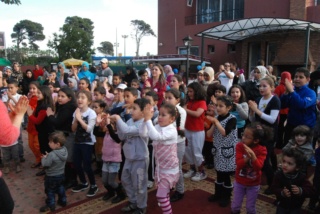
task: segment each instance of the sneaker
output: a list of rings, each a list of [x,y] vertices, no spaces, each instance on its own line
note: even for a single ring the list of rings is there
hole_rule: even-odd
[[[185,177],[183,178],[189,178],[193,177],[196,173],[194,170],[190,169],[186,174],[185,172],[183,176]]]
[[[91,185],[89,190],[87,194],[87,197],[91,197],[95,196],[98,191],[98,187],[95,185],[96,186]]]
[[[175,191],[175,192],[170,198],[170,202],[175,202],[181,200],[184,196],[184,194],[182,193],[177,192],[179,191]]]
[[[89,188],[89,186],[86,182],[86,184],[79,184],[76,186],[72,188],[72,192],[79,192]]]
[[[61,206],[61,207],[65,207],[67,204],[66,200],[65,202],[58,200],[57,204]]]
[[[55,211],[55,206],[50,207],[46,205],[46,206],[41,207],[39,210],[41,212]]]
[[[133,203],[130,203],[130,201],[127,205],[121,208],[121,212],[131,212],[136,210],[137,209],[137,205]]]
[[[23,163],[26,161],[24,157],[20,157],[20,162]]]
[[[138,208],[131,214],[146,214],[146,208]]]
[[[152,181],[148,180],[147,185],[148,190],[149,189],[153,188],[154,183]]]
[[[196,176],[191,177],[191,180],[194,181],[199,181],[203,180],[207,178],[207,176],[205,172],[198,172],[194,175]]]

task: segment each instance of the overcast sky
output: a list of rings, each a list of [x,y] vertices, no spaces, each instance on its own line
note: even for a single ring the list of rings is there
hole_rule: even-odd
[[[7,5],[0,2],[0,32],[5,32],[6,46],[9,47],[13,45],[11,37],[12,30],[15,24],[25,19],[42,24],[46,38],[43,42],[36,42],[43,50],[47,49],[47,45],[48,39],[51,39],[54,32],[58,32],[60,27],[62,27],[67,16],[78,16],[84,18],[89,18],[94,24],[94,48],[98,47],[102,41],[108,41],[112,43],[116,43],[116,29],[117,31],[117,42],[119,43],[118,52],[123,54],[124,50],[124,40],[120,35],[130,35],[126,40],[126,56],[135,56],[136,45],[134,40],[131,36],[132,32],[132,27],[130,21],[136,19],[143,20],[150,25],[155,34],[158,35],[158,27],[157,16],[158,18],[157,0],[63,0],[21,0],[22,5]],[[152,54],[157,54],[157,37],[148,36],[143,38],[140,47],[139,55],[144,57],[148,51]],[[103,55],[97,51],[97,55]]]

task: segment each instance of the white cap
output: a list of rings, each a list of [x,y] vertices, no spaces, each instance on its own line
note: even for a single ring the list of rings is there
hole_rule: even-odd
[[[117,87],[117,89],[121,89],[123,90],[128,87],[124,84],[122,83],[120,83]]]
[[[108,63],[108,59],[106,58],[102,58],[100,62],[104,63]]]

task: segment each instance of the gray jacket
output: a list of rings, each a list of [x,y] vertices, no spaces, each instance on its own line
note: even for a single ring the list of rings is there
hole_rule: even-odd
[[[131,118],[126,123],[121,120],[117,120],[117,125],[118,135],[120,139],[124,141],[123,149],[124,153],[126,159],[131,160],[144,160],[149,157],[148,147],[147,149],[148,138],[146,137],[140,137],[139,132],[139,130],[142,124],[144,119],[139,120],[134,122],[132,118]]]
[[[48,154],[46,158],[42,158],[41,162],[43,167],[45,167],[46,175],[49,176],[55,176],[59,175],[64,174],[64,171],[66,162],[68,155],[68,153],[66,147],[65,148],[64,146],[59,149],[53,150]]]
[[[289,140],[289,141],[285,147],[283,147],[282,151],[290,149],[291,147],[295,147],[294,146],[303,153],[304,153],[306,160],[307,161],[308,161],[314,156],[314,152],[311,142],[307,142],[301,146],[295,146],[297,145],[296,143],[291,140]]]

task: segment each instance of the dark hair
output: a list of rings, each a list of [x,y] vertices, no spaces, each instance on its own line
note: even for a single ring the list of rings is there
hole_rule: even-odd
[[[299,134],[302,134],[306,136],[307,137],[306,139],[307,141],[305,142],[311,142],[312,134],[312,133],[309,127],[305,125],[301,125],[297,126],[297,127],[293,129],[292,134],[292,141],[295,142],[295,136]]]
[[[58,95],[60,91],[61,92],[65,94],[66,94],[67,97],[70,98],[69,104],[70,102],[74,107],[78,106],[76,104],[76,100],[74,91],[71,88],[65,87],[61,88],[60,89],[58,92]],[[56,106],[56,110],[58,111],[60,105],[57,101]]]
[[[180,100],[179,104],[180,102],[180,106],[184,106],[185,102],[185,99],[183,98],[181,98],[181,93],[184,93],[174,88],[172,88],[168,90],[164,93],[170,93],[176,98],[174,99],[178,99]]]
[[[96,103],[100,106],[99,107],[104,109],[105,110],[107,106],[106,102],[102,100],[95,100],[94,103]]]
[[[82,93],[83,94],[86,96],[90,104],[92,101],[92,95],[90,91],[82,90],[81,90],[77,92],[76,97],[80,96],[78,95]]]
[[[66,142],[66,138],[63,132],[61,131],[55,131],[49,135],[49,141],[51,141],[56,144],[58,144],[59,142],[60,146],[64,146],[65,142]]]
[[[234,60],[234,62],[230,62],[230,64],[231,64],[237,68],[237,64]]]
[[[131,82],[132,84],[133,82],[138,84],[139,86],[139,80],[137,79],[132,79]]]
[[[12,79],[10,80],[9,80],[7,84],[11,84],[15,86],[15,87],[19,87],[19,82],[16,80]]]
[[[180,130],[181,121],[181,117],[180,113],[176,107],[176,106],[173,105],[169,103],[165,103],[161,105],[160,109],[163,108],[165,108],[171,116],[175,118],[176,122],[177,131],[179,136],[184,137],[185,135],[184,130]]]
[[[41,84],[37,81],[33,81],[31,82],[30,82],[28,86],[30,87],[31,84],[36,86],[37,89],[39,89],[40,85]]]
[[[226,93],[226,87],[223,85],[220,84],[216,86],[215,91],[216,93],[217,90],[222,91],[225,95]]]
[[[162,66],[161,65],[161,64],[156,63],[152,66],[154,67],[158,67],[161,72],[160,77],[159,75],[159,80],[158,80],[161,86],[164,86],[166,84],[166,80],[164,76],[164,70]]]
[[[144,95],[152,97],[154,101],[158,101],[159,100],[158,95],[155,91],[151,90],[149,91]]]
[[[232,97],[231,97],[227,95],[222,95],[224,96],[220,96],[216,98],[217,100],[218,102],[218,100],[224,103],[226,106],[227,107],[233,106],[233,101]]]
[[[25,73],[30,72],[33,74],[32,70],[31,69],[27,69],[25,72]]]
[[[94,92],[97,92],[103,95],[106,95],[106,89],[103,87],[98,87],[94,89]]]
[[[294,159],[296,164],[297,168],[300,168],[305,165],[306,160],[305,156],[303,152],[296,148],[293,147],[282,151],[282,157],[286,156]]]
[[[309,78],[310,77],[310,73],[308,69],[304,67],[300,67],[296,69],[295,73],[303,73],[306,78]]]
[[[130,66],[126,66],[126,71],[129,70],[131,75],[131,73],[134,73],[134,71],[133,67]]]
[[[53,86],[54,89],[55,87],[55,83],[51,82],[49,82],[48,81],[47,86]]]
[[[91,86],[90,81],[88,78],[84,77],[80,79],[79,82],[82,80],[85,81],[88,85],[88,89],[91,90]]]
[[[143,69],[142,69],[138,71],[138,76],[142,76],[143,75],[146,73],[148,73],[147,70]]]
[[[204,89],[200,84],[201,83],[195,82],[193,82],[191,83],[186,87],[192,89],[194,92],[194,100],[202,100],[206,101],[206,97],[207,97],[206,93]]]
[[[58,73],[54,70],[49,71],[50,74],[53,73],[57,74],[55,73]]]
[[[116,74],[113,74],[113,78],[116,77],[120,77],[118,78],[122,79],[120,75],[118,73],[114,73]]]
[[[133,102],[138,105],[141,111],[143,111],[143,109],[147,106],[145,105],[150,104],[150,100],[149,100],[145,98],[141,98],[137,99]]]
[[[107,80],[106,84],[108,85],[109,89],[109,91],[107,92],[112,93],[114,92],[114,88]]]
[[[268,144],[273,138],[273,129],[269,127],[258,122],[254,122],[249,124],[246,126],[246,129],[250,129],[252,131],[253,135],[253,139],[255,140],[259,140],[259,144],[264,146]]]
[[[138,95],[138,90],[136,88],[130,87],[128,87],[124,89],[124,92],[126,92],[126,91],[131,93],[132,95],[137,97]]]
[[[174,74],[173,77],[176,78],[179,83],[181,83],[179,86],[179,91],[181,91],[181,92],[185,93],[186,91],[185,85],[183,84],[183,80],[181,76],[177,74]]]
[[[257,66],[261,66],[259,65],[264,66],[265,65],[265,61],[261,59],[260,58],[257,62]]]
[[[247,101],[246,98],[245,92],[244,91],[240,85],[234,84],[236,85],[231,86],[229,90],[228,95],[231,96],[232,89],[236,88],[239,89],[239,90],[241,94],[239,99],[239,103],[242,103]]]
[[[49,87],[45,85],[43,85],[38,88],[38,89],[41,93],[43,95],[43,99],[37,101],[37,106],[34,113],[35,116],[38,116],[39,111],[44,109],[46,110],[49,107],[53,109],[54,109],[53,98],[52,100],[52,95],[51,91]]]

